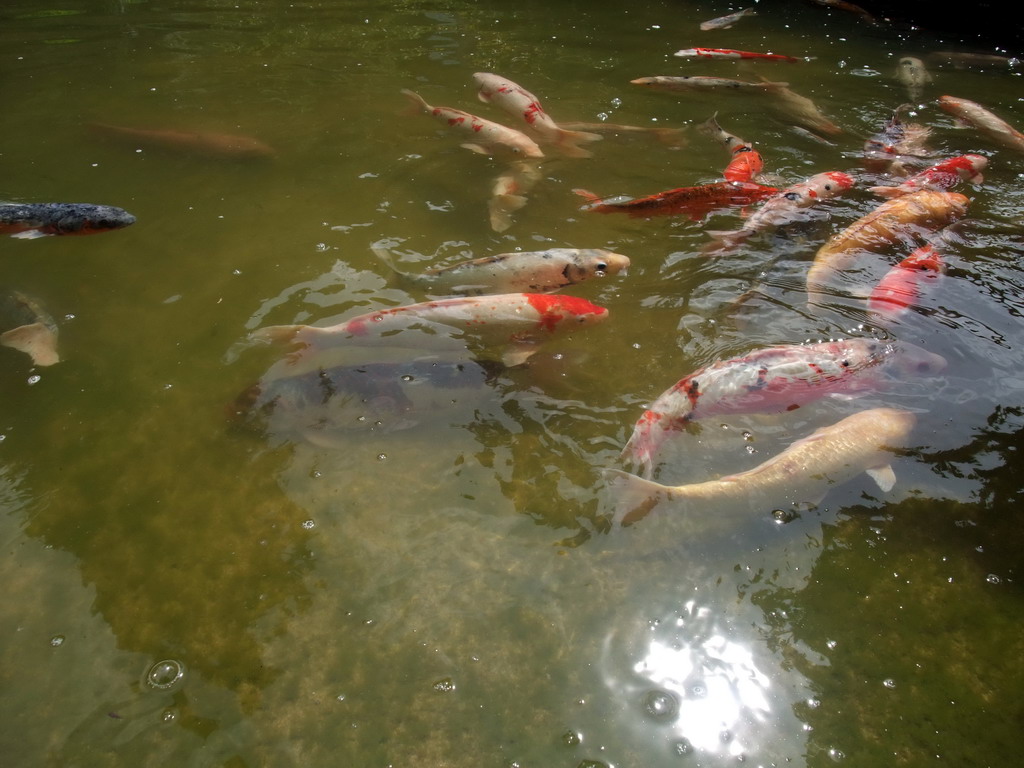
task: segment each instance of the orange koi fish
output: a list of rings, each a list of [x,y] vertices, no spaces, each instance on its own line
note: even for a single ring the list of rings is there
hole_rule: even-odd
[[[763,161],[760,155],[751,144],[725,131],[718,123],[717,113],[698,128],[700,132],[722,144],[730,154],[731,159],[722,175],[727,181],[742,182],[749,182],[763,170]]]
[[[690,58],[723,59],[769,60],[796,62],[802,61],[805,59],[779,54],[754,52],[729,49],[697,47],[676,51],[673,55],[677,57]]]
[[[894,320],[918,303],[924,285],[935,281],[944,273],[944,264],[940,253],[930,243],[917,249],[891,269],[880,281],[868,298],[868,307],[871,312],[886,320]]]
[[[778,189],[749,182],[724,181],[691,187],[678,188],[637,199],[602,198],[587,190],[573,189],[575,193],[589,200],[590,204],[581,209],[603,213],[623,212],[634,218],[646,218],[652,216],[686,214],[694,220],[699,220],[712,211],[727,207],[748,205],[775,194]]]
[[[1004,147],[1014,150],[1024,152],[1024,135],[1008,123],[977,103],[969,100],[943,94],[938,101],[940,108],[956,117],[959,121],[970,125],[994,142]]]
[[[897,186],[874,186],[868,190],[880,196],[891,198],[896,197],[924,189],[928,189],[940,191],[949,189],[962,180],[977,184],[983,183],[982,171],[987,165],[987,157],[975,154],[966,154],[944,160],[908,178]]]
[[[224,160],[253,160],[273,157],[276,150],[259,140],[249,136],[207,132],[154,129],[145,129],[98,123],[93,123],[88,126],[93,133],[130,143],[134,145],[208,158]]]

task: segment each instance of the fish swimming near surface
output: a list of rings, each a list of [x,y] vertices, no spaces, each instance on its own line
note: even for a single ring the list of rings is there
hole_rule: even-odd
[[[760,60],[797,62],[804,61],[800,58],[781,54],[754,52],[731,49],[696,47],[676,51],[673,55],[677,57],[690,58],[736,60]]]
[[[95,134],[129,143],[137,147],[161,149],[200,157],[227,160],[243,160],[266,159],[275,156],[276,152],[271,146],[255,138],[243,135],[206,132],[146,129],[100,123],[90,123],[88,127]]]
[[[976,102],[948,95],[944,95],[939,97],[938,104],[943,110],[957,118],[962,123],[969,125],[998,145],[1020,152],[1024,152],[1024,135],[1007,122]]]
[[[729,153],[731,159],[723,173],[723,177],[728,181],[743,182],[749,182],[763,170],[763,161],[760,155],[751,144],[736,136],[729,133],[723,129],[717,121],[717,113],[698,127],[701,133],[722,144]]]
[[[737,182],[726,181],[690,187],[677,188],[649,196],[632,199],[602,198],[584,189],[573,189],[574,193],[587,199],[589,203],[582,210],[604,213],[625,213],[632,218],[647,218],[655,216],[684,214],[695,220],[699,220],[712,211],[729,207],[750,205],[778,192],[776,188],[749,182]]]
[[[913,109],[911,105],[905,104],[896,108],[889,120],[880,132],[870,137],[865,143],[863,153],[863,164],[867,169],[875,172],[903,176],[909,175],[913,167],[924,164],[931,153],[927,146],[931,133],[931,129],[921,124],[904,122],[900,117],[900,112]]]
[[[534,158],[544,157],[544,153],[534,140],[522,132],[463,111],[448,107],[435,107],[430,105],[418,94],[410,90],[404,89],[400,92],[409,99],[414,109],[432,116],[445,125],[467,136],[471,140],[464,142],[461,146],[479,154]]]
[[[658,450],[665,441],[694,421],[724,414],[755,413],[779,413],[792,410],[831,394],[843,394],[875,388],[883,383],[883,372],[890,368],[906,373],[940,372],[945,366],[945,359],[912,345],[869,338],[852,339],[800,345],[786,345],[760,349],[740,357],[718,361],[683,378],[659,396],[636,423],[622,454],[642,466],[644,476],[650,476]]]
[[[288,357],[288,363],[293,366],[324,349],[349,344],[376,345],[390,342],[406,346],[426,346],[431,335],[450,340],[453,333],[470,342],[488,347],[502,347],[501,359],[507,365],[517,365],[524,362],[535,352],[540,344],[556,335],[591,326],[606,319],[609,311],[584,299],[572,296],[530,293],[511,293],[474,297],[454,297],[369,312],[331,326],[287,325],[259,328],[251,334],[250,341],[299,345]],[[404,341],[415,336],[416,341]]]
[[[0,203],[0,233],[21,239],[31,239],[48,236],[83,235],[102,233],[120,229],[135,223],[136,217],[123,209],[112,206],[83,203]]]
[[[23,352],[29,356],[35,365],[48,366],[58,363],[60,358],[57,348],[58,336],[58,329],[54,320],[46,311],[38,300],[17,291],[0,294],[0,345]]]
[[[1020,58],[993,54],[985,54],[973,52],[943,51],[936,51],[928,54],[928,60],[941,65],[948,64],[957,69],[973,68],[984,69],[988,68],[1011,69],[1020,66],[1021,62]]]
[[[745,17],[758,15],[754,7],[749,7],[733,13],[711,19],[700,24],[701,31],[709,31],[721,29],[728,29],[735,25],[739,20]]]
[[[648,127],[602,122],[598,123],[580,122],[564,122],[560,124],[566,129],[614,135],[623,134],[642,134],[651,136],[666,146],[676,148],[686,146],[687,142],[684,129],[676,128],[652,126]]]
[[[924,286],[937,280],[944,273],[944,263],[940,253],[933,244],[927,244],[917,249],[892,268],[879,282],[868,298],[868,309],[872,314],[881,319],[890,321],[896,319],[918,303]]]
[[[807,275],[807,289],[810,300],[827,286],[835,274],[849,268],[863,251],[876,251],[885,246],[938,230],[962,218],[966,213],[969,201],[964,195],[953,192],[922,190],[888,200],[828,240],[818,251]]]
[[[508,229],[513,223],[511,214],[525,206],[528,201],[527,195],[543,176],[536,160],[524,160],[511,163],[493,182],[491,196],[488,202],[489,219],[492,229],[497,232],[502,232]]]
[[[650,76],[630,80],[631,84],[638,85],[651,90],[674,92],[705,92],[710,91],[728,93],[775,92],[786,88],[789,83],[766,81],[748,81],[729,78],[702,76]]]
[[[538,137],[542,142],[554,145],[565,154],[574,157],[589,157],[593,155],[578,145],[582,142],[591,142],[603,139],[600,134],[568,130],[559,126],[542,107],[537,97],[512,81],[492,73],[477,72],[472,76],[479,88],[478,96],[481,101],[494,104],[508,113],[523,120],[528,130]]]
[[[845,0],[810,0],[817,4],[825,7],[834,8],[848,12],[858,16],[864,21],[870,24],[874,25],[878,23],[877,19],[869,12],[860,6]]]
[[[820,502],[831,487],[847,482],[861,473],[867,473],[885,493],[894,487],[896,478],[891,466],[892,452],[906,446],[917,417],[909,411],[889,408],[878,408],[858,412],[793,443],[785,450],[752,469],[713,480],[678,486],[668,486],[614,469],[603,470],[614,506],[614,523],[632,526],[661,504],[671,505],[674,510],[717,516],[730,509],[742,512],[766,512],[774,508]]]
[[[810,99],[793,91],[787,87],[773,87],[764,91],[769,109],[784,121],[791,122],[812,132],[833,136],[843,133],[843,129],[823,114],[815,103]]]
[[[908,178],[896,186],[874,186],[868,190],[880,196],[891,198],[907,194],[924,189],[941,191],[950,189],[962,180],[979,185],[984,181],[982,172],[987,165],[987,157],[975,154],[965,154],[944,160]]]
[[[435,296],[452,295],[478,296],[486,294],[523,292],[532,293],[548,293],[592,279],[625,272],[631,263],[628,257],[605,249],[554,248],[543,251],[505,253],[463,262],[417,275],[400,272],[389,254],[384,248],[373,246],[373,252],[404,282]]]
[[[421,357],[404,362],[372,362],[359,365],[341,365],[313,370],[299,375],[276,378],[268,375],[244,390],[226,409],[230,426],[262,431],[276,439],[305,441],[319,447],[344,449],[369,432],[383,434],[410,429],[441,420],[472,420],[481,401],[487,394],[500,366],[494,363],[438,358]]]
[[[765,200],[745,221],[741,229],[730,231],[707,230],[707,234],[715,240],[704,251],[727,249],[739,244],[757,233],[779,228],[796,220],[802,210],[844,193],[854,186],[854,179],[843,172],[832,171],[820,173],[780,191]]]
[[[899,59],[896,74],[897,80],[907,89],[908,97],[912,102],[920,102],[924,92],[925,86],[933,82],[933,78],[922,61],[914,57],[907,56]]]

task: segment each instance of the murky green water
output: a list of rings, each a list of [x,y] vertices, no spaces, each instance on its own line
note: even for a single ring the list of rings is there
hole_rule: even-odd
[[[803,3],[778,4],[724,32],[699,33],[697,23],[735,9],[715,3],[274,2],[119,2],[7,3],[0,14],[1,198],[20,202],[81,201],[123,206],[139,218],[130,229],[93,237],[1,241],[0,283],[41,299],[60,325],[61,364],[36,370],[21,353],[2,348],[0,630],[0,749],[3,765],[452,766],[884,765],[1008,765],[1016,758],[1022,676],[1018,454],[1023,416],[1020,156],[960,129],[930,102],[916,112],[940,154],[978,151],[990,157],[984,186],[968,188],[971,223],[947,249],[948,274],[907,317],[887,330],[872,325],[856,299],[808,312],[802,278],[820,242],[877,204],[862,188],[783,236],[756,240],[731,257],[703,258],[704,230],[738,227],[738,214],[644,220],[582,212],[574,188],[637,196],[718,179],[726,155],[691,128],[717,111],[725,128],[757,144],[769,170],[787,184],[824,169],[858,172],[861,145],[907,96],[892,76],[896,58],[957,45]],[[518,249],[607,247],[632,257],[630,274],[580,285],[571,292],[609,308],[609,321],[548,344],[524,367],[495,371],[464,359],[472,385],[395,414],[394,379],[360,409],[280,411],[265,423],[232,419],[233,403],[279,359],[280,348],[240,346],[250,331],[269,324],[331,321],[424,298],[397,287],[369,247],[386,239],[407,270]],[[919,412],[910,449],[894,458],[897,486],[884,495],[865,477],[841,487],[785,525],[764,514],[725,518],[713,507],[607,531],[599,468],[621,466],[618,455],[645,403],[695,368],[768,345],[885,332],[946,357],[942,377],[909,379],[854,400],[824,400],[783,416],[723,418],[673,442],[661,480],[681,484],[752,467],[813,430],[866,407],[889,405]],[[686,147],[671,148],[646,135],[608,136],[587,160],[550,155],[526,204],[503,233],[492,230],[486,203],[503,163],[468,152],[436,122],[404,112],[400,89],[504,122],[500,112],[476,101],[471,73],[498,71],[537,93],[555,119],[685,128]],[[754,77],[761,72],[812,98],[846,133],[821,144],[744,98],[643,93],[628,80],[657,73]],[[253,135],[276,149],[273,160],[234,163],[100,139],[86,128],[89,123]],[[1019,72],[935,69],[926,102],[945,92],[977,100],[1019,127],[1024,123]],[[697,44],[815,56],[805,64],[686,63],[670,53]],[[737,308],[733,300],[757,285],[760,297]]]

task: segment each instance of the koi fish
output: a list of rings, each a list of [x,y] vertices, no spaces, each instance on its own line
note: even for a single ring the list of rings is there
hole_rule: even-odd
[[[529,130],[545,143],[556,145],[564,154],[575,157],[592,157],[590,152],[578,146],[579,142],[592,142],[603,138],[598,134],[567,130],[561,127],[544,111],[537,97],[512,81],[491,73],[478,72],[473,75],[473,79],[479,87],[478,98],[485,103],[493,103],[510,114],[523,120]]]
[[[908,178],[897,186],[877,186],[869,188],[871,192],[884,197],[893,198],[923,189],[936,190],[948,190],[962,180],[977,184],[983,183],[982,170],[987,166],[988,158],[975,154],[966,154],[944,160]]]
[[[35,365],[48,366],[58,363],[60,359],[57,349],[58,331],[56,323],[36,299],[16,291],[4,294],[0,300],[0,345],[21,351],[28,355]]]
[[[624,526],[635,524],[663,501],[720,516],[723,507],[731,502],[740,504],[742,509],[759,512],[781,506],[821,500],[833,485],[845,483],[863,472],[873,479],[884,493],[894,488],[896,478],[890,463],[892,450],[904,447],[916,422],[916,416],[909,411],[887,408],[878,408],[853,414],[830,426],[819,429],[792,444],[782,452],[750,470],[708,481],[680,486],[668,486],[614,469],[604,469],[608,489],[615,500],[614,522]]]
[[[331,326],[286,325],[261,328],[250,334],[251,341],[299,344],[299,349],[288,357],[289,365],[296,365],[305,358],[325,348],[352,343],[382,344],[388,341],[401,344],[401,332],[415,330],[448,339],[452,331],[469,340],[488,346],[508,345],[501,358],[508,366],[525,362],[536,350],[537,345],[557,334],[593,325],[607,319],[608,311],[581,298],[569,296],[527,293],[511,293],[468,298],[462,297],[443,299],[370,312]],[[421,339],[406,345],[420,346]]]
[[[919,301],[923,285],[938,279],[944,273],[944,265],[941,255],[933,245],[927,244],[917,249],[891,269],[880,281],[868,298],[868,309],[885,320],[894,320]]]
[[[875,172],[899,175],[909,175],[908,166],[923,164],[921,160],[931,154],[926,145],[932,130],[918,123],[905,123],[900,118],[900,111],[912,109],[911,105],[904,104],[894,110],[892,116],[881,132],[868,139],[865,143],[863,153],[864,166]]]
[[[683,378],[659,396],[637,421],[622,454],[642,466],[645,478],[650,476],[658,448],[672,435],[698,419],[737,413],[778,413],[795,409],[833,393],[847,393],[874,388],[880,383],[882,370],[892,365],[905,372],[940,371],[946,366],[943,358],[911,345],[865,338],[801,345],[787,345],[761,349],[741,357],[718,361]]]
[[[543,177],[536,161],[519,161],[513,163],[494,180],[491,197],[488,202],[489,217],[492,229],[497,232],[506,231],[512,224],[511,213],[524,207],[528,201],[526,195]]]
[[[730,154],[731,159],[722,175],[727,181],[742,182],[749,182],[763,170],[763,161],[759,153],[754,149],[752,145],[722,129],[718,122],[717,113],[697,128],[700,132],[722,144]]]
[[[135,216],[118,207],[83,203],[0,203],[0,232],[22,240],[54,235],[83,235],[100,233],[127,227],[136,221]]]
[[[726,181],[697,186],[672,189],[646,197],[634,199],[602,198],[587,190],[573,189],[575,193],[589,200],[590,204],[580,209],[602,213],[623,212],[634,218],[646,218],[652,216],[686,214],[694,220],[699,220],[712,211],[727,207],[748,205],[775,194],[778,189],[749,182],[738,182]]]
[[[769,108],[784,120],[792,122],[813,132],[823,133],[827,135],[838,135],[844,131],[824,115],[812,100],[785,87],[780,88],[774,87],[764,91],[772,96],[768,103]]]
[[[1001,146],[1024,153],[1024,134],[1014,128],[1008,123],[977,103],[969,100],[943,94],[938,100],[940,108],[953,115],[961,122],[972,126],[989,139]]]
[[[679,128],[637,126],[611,123],[563,122],[562,126],[567,129],[607,134],[636,133],[642,133],[655,137],[661,144],[675,148],[686,146],[687,142],[683,129]]]
[[[896,74],[897,80],[907,89],[908,97],[915,103],[921,100],[925,86],[934,80],[921,60],[917,58],[907,56],[899,59]]]
[[[835,273],[849,268],[860,251],[873,250],[911,236],[917,231],[933,231],[964,217],[968,206],[968,198],[959,193],[921,190],[886,201],[828,240],[818,251],[807,275],[807,288],[809,295],[820,291]]]
[[[957,69],[961,69],[974,67],[981,68],[1013,68],[1021,64],[1020,58],[991,54],[985,54],[969,52],[936,51],[929,54],[928,59],[940,64],[948,64]]]
[[[875,17],[862,7],[846,0],[811,0],[819,5],[832,8],[836,8],[856,15],[866,22],[873,25],[877,24]]]
[[[677,57],[688,58],[727,59],[764,60],[799,62],[803,60],[801,58],[778,54],[754,52],[729,49],[697,47],[675,51],[673,55]]]
[[[508,154],[531,158],[544,157],[541,148],[527,135],[519,131],[454,108],[430,106],[421,96],[410,90],[404,89],[400,92],[407,97],[415,108],[434,117],[447,126],[470,136],[473,140],[464,142],[461,146],[474,152],[487,155]]]
[[[732,28],[742,17],[758,15],[753,7],[749,7],[736,12],[712,19],[701,23],[699,28],[703,31],[707,31]]]
[[[716,240],[706,251],[731,247],[744,241],[757,233],[777,228],[794,221],[801,210],[844,193],[853,187],[854,179],[843,172],[822,172],[780,191],[768,199],[752,214],[748,217],[740,229],[732,231],[720,231],[710,230],[706,233]]]
[[[376,246],[371,249],[402,281],[434,295],[461,295],[476,296],[493,293],[529,292],[534,293],[548,293],[592,279],[625,272],[630,264],[629,257],[603,249],[552,248],[544,251],[507,253],[466,261],[439,269],[432,269],[421,275],[408,274],[399,270],[386,250]]]
[[[92,132],[101,136],[114,138],[139,146],[177,152],[201,157],[226,160],[249,160],[270,158],[276,154],[273,148],[261,141],[250,136],[217,133],[136,128],[100,123],[92,123],[88,126]]]
[[[676,92],[705,91],[740,92],[744,91],[753,92],[776,91],[787,87],[789,83],[765,81],[754,82],[728,78],[697,76],[652,76],[632,79],[630,83],[654,90]]]

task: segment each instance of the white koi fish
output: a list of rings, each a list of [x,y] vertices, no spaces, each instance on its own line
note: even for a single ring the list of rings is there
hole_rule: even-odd
[[[841,128],[824,115],[812,100],[785,87],[783,88],[771,88],[766,91],[772,97],[768,104],[770,109],[783,119],[794,123],[812,132],[830,135],[837,135],[843,132]]]
[[[786,88],[789,83],[782,82],[760,81],[754,82],[728,78],[700,76],[651,76],[632,79],[631,84],[637,85],[653,90],[679,92],[700,92],[704,91],[741,92],[762,92],[769,91],[774,92]]]
[[[461,146],[474,152],[487,155],[504,154],[532,158],[543,158],[543,151],[530,137],[523,133],[508,127],[453,108],[431,106],[421,96],[410,90],[401,90],[418,110],[431,115],[449,127],[473,137],[471,141],[464,142]]]
[[[868,190],[880,196],[891,198],[907,194],[924,189],[940,191],[949,189],[962,180],[977,184],[984,182],[982,172],[987,165],[987,157],[975,154],[966,154],[944,160],[908,178],[896,186],[874,186]]]
[[[739,11],[709,20],[701,23],[699,28],[703,31],[708,31],[720,29],[727,29],[732,27],[741,19],[745,17],[757,15],[756,11],[754,7],[749,7]]]
[[[554,248],[543,251],[505,253],[463,262],[439,269],[432,269],[419,276],[399,271],[387,251],[379,247],[373,247],[373,252],[405,282],[434,295],[459,295],[476,296],[485,294],[518,292],[547,293],[594,278],[625,272],[631,263],[628,257],[603,249]]]
[[[921,100],[925,87],[934,80],[922,61],[918,58],[907,56],[899,59],[896,74],[897,80],[907,89],[908,97],[912,102],[917,103]]]
[[[992,141],[1004,147],[1024,153],[1024,134],[1014,128],[1007,122],[977,103],[969,100],[943,94],[938,101],[940,108],[953,115],[961,122],[972,126]]]
[[[832,171],[820,173],[784,189],[768,199],[752,214],[748,217],[740,229],[731,231],[720,231],[710,230],[706,233],[715,240],[705,251],[731,248],[758,233],[777,228],[794,221],[801,210],[844,193],[853,187],[854,179],[845,173]]]
[[[750,511],[763,511],[780,506],[820,501],[832,486],[845,483],[865,471],[885,493],[893,488],[896,479],[890,463],[892,451],[905,446],[917,417],[909,411],[886,408],[858,412],[795,442],[780,453],[750,470],[714,480],[679,486],[667,486],[614,469],[606,469],[607,487],[615,501],[615,523],[631,526],[664,501],[686,510],[718,516],[729,502],[738,503]]]
[[[575,157],[592,157],[590,152],[578,146],[579,142],[590,142],[600,140],[602,136],[592,133],[566,130],[558,125],[544,110],[536,96],[510,80],[491,73],[478,72],[473,75],[473,79],[479,87],[478,96],[481,101],[494,104],[508,113],[523,120],[527,128],[543,142],[557,146],[564,154]]]
[[[745,413],[775,413],[789,411],[833,393],[847,393],[872,388],[880,384],[882,367],[891,363],[904,371],[922,373],[945,368],[945,359],[913,346],[864,338],[804,345],[787,345],[762,349],[741,357],[718,361],[683,378],[657,398],[638,420],[622,454],[641,465],[645,478],[650,476],[658,449],[670,436],[694,421],[714,415]]]
[[[450,339],[453,332],[466,339],[488,346],[508,346],[501,356],[506,365],[521,364],[536,351],[536,346],[556,334],[593,325],[606,319],[609,311],[581,298],[569,296],[528,293],[511,293],[469,298],[463,297],[443,299],[370,312],[332,326],[286,325],[261,328],[251,333],[251,340],[259,342],[281,342],[301,345],[289,358],[289,364],[293,365],[323,349],[348,343],[383,344],[389,340],[401,344],[402,331],[418,331]],[[419,346],[421,338],[404,346]]]

